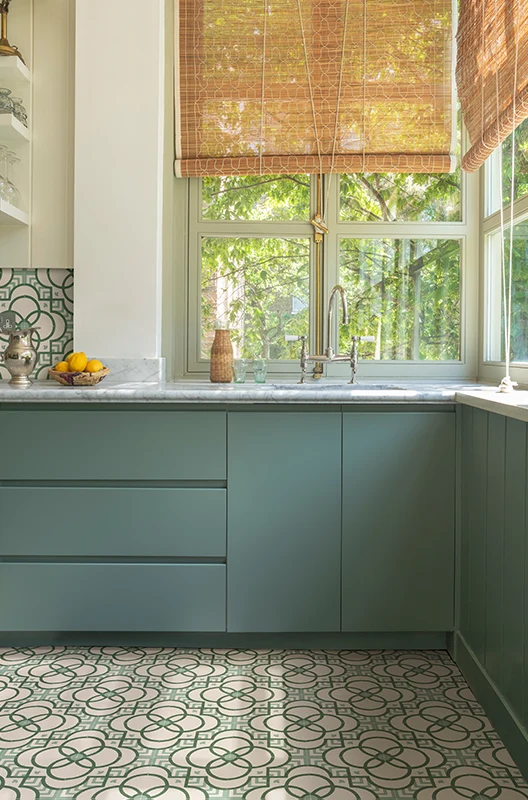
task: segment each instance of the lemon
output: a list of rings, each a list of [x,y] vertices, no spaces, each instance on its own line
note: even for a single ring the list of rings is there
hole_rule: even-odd
[[[69,365],[69,370],[73,372],[83,372],[87,365],[88,359],[85,353],[80,352],[78,353],[74,353],[70,358],[68,363]]]
[[[84,371],[91,373],[99,372],[104,368],[102,362],[96,359],[91,359],[87,364]]]
[[[69,363],[70,360],[74,354],[76,353],[72,352],[65,357],[64,361],[68,363]]]
[[[69,365],[67,361],[63,361],[54,366],[54,370],[58,372],[68,372],[69,370]]]

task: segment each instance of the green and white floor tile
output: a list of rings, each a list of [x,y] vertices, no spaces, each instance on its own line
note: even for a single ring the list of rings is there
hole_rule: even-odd
[[[34,800],[40,798],[87,800],[199,800],[229,798],[252,800],[371,800],[389,798],[424,800],[517,800],[528,797],[528,788],[454,663],[445,652],[347,651],[211,650],[105,647],[39,647],[0,650],[0,800]]]

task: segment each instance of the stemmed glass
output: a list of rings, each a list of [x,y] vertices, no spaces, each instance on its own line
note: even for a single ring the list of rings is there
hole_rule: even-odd
[[[20,198],[18,190],[10,179],[10,167],[21,161],[15,154],[4,147],[0,153],[0,157],[3,161],[3,178],[0,186],[0,190],[2,198],[13,206],[18,206]]]
[[[7,187],[7,181],[4,175],[5,170],[4,159],[4,155],[8,149],[4,144],[0,144],[0,198],[3,199],[4,197],[4,192]]]

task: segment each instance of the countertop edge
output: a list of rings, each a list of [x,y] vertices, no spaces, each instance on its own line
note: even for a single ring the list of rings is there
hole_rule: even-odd
[[[457,403],[493,413],[495,413],[524,422],[528,422],[528,391],[524,390],[520,390],[509,393],[501,393],[496,389],[477,392],[464,390],[456,392],[455,399]]]
[[[187,385],[183,382],[165,383],[148,383],[110,384],[94,387],[63,387],[47,382],[22,390],[0,385],[0,404],[74,404],[79,403],[114,404],[146,404],[151,403],[168,404],[289,405],[321,405],[392,404],[396,405],[429,404],[454,404],[457,391],[463,387],[448,382],[433,385],[423,381],[396,388],[382,387],[371,388],[367,384],[352,388],[347,385],[311,386],[300,387],[268,384],[257,387],[250,385],[242,387],[232,385],[212,386]],[[474,385],[467,385],[462,388],[471,389]]]

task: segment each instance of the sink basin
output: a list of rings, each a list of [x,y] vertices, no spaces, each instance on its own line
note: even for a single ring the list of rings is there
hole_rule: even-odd
[[[380,384],[366,383],[348,384],[350,383],[337,383],[315,382],[313,381],[302,384],[273,384],[274,388],[279,389],[291,389],[295,388],[304,389],[311,389],[323,392],[326,391],[374,391],[397,390],[403,391],[405,387],[387,383]]]

